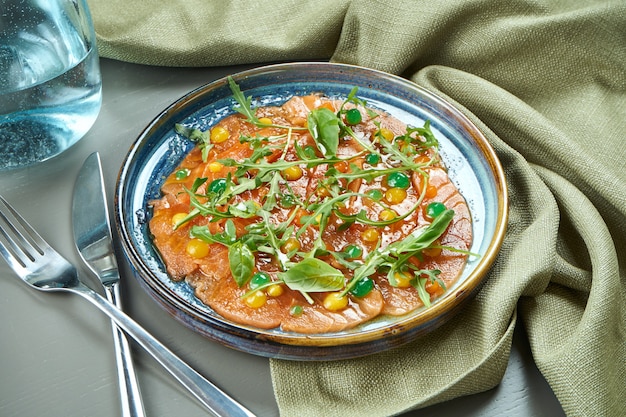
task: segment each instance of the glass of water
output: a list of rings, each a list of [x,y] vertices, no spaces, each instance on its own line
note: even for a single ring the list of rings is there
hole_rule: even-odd
[[[96,120],[101,104],[101,78],[94,31],[86,0],[0,0],[0,172],[31,165],[58,155],[82,138]]]

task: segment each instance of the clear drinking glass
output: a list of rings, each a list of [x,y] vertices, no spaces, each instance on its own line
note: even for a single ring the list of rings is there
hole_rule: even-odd
[[[31,165],[58,155],[82,138],[96,120],[101,104],[101,78],[92,20],[85,0],[0,0],[0,171]]]

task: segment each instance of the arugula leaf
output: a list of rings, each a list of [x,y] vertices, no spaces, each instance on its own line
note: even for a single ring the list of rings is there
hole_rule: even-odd
[[[209,135],[199,129],[195,128],[188,127],[178,123],[174,125],[174,130],[179,134],[195,142],[210,142]]]
[[[210,134],[208,131],[206,132],[196,128],[191,128],[178,123],[174,125],[174,130],[179,134],[187,138],[193,142],[196,142],[200,148],[203,162],[206,162],[209,152],[213,145],[210,140]]]
[[[296,140],[293,144],[297,156],[303,161],[318,159],[315,150],[312,146],[307,146],[303,148],[299,145],[297,141]]]
[[[253,190],[260,185],[255,179],[242,178],[238,178],[238,184],[234,183],[229,172],[226,179],[226,188],[222,193],[213,195],[210,202],[214,206],[221,205],[225,204],[232,198],[247,191]]]
[[[413,163],[409,165],[403,165],[396,167],[381,169],[363,169],[352,163],[350,163],[350,170],[346,172],[342,172],[333,167],[329,168],[325,175],[325,176],[340,179],[345,179],[349,181],[356,179],[363,179],[367,182],[370,182],[379,177],[387,175],[396,172],[403,172],[410,170],[419,171],[425,164],[417,164]]]
[[[430,298],[430,294],[426,291],[425,287],[426,281],[427,283],[427,278],[421,278],[418,276],[411,280],[411,284],[417,289],[418,295],[425,307],[430,307],[431,303]]]
[[[228,81],[233,97],[238,104],[239,105],[233,106],[233,109],[246,117],[246,121],[253,124],[258,127],[271,127],[282,128],[292,130],[305,130],[306,128],[301,127],[287,126],[264,123],[257,117],[253,107],[252,106],[252,97],[246,97],[243,93],[238,85],[230,75]]]
[[[439,145],[438,141],[432,132],[430,128],[430,120],[426,120],[423,127],[407,127],[405,134],[396,138],[398,140],[405,140],[410,143],[417,144],[420,148],[424,149],[433,148],[437,149]],[[416,138],[414,137],[413,133],[417,133],[418,137]]]
[[[193,193],[196,193],[199,188],[205,183],[207,182],[208,178],[204,177],[200,178],[196,178],[193,183],[190,191]]]
[[[196,238],[200,239],[208,243],[218,243],[229,247],[234,244],[237,240],[236,234],[232,220],[228,220],[225,225],[225,230],[223,233],[219,233],[213,234],[209,231],[207,226],[193,226],[190,231],[190,236]]]
[[[252,276],[255,264],[255,258],[253,253],[248,246],[244,244],[240,239],[233,244],[229,246],[228,254],[230,270],[235,281],[240,288],[247,283]]]
[[[317,258],[307,258],[294,265],[286,271],[277,274],[280,279],[291,289],[303,292],[315,292],[338,291],[344,287],[345,278],[342,272],[323,261]]]
[[[351,191],[341,184],[357,179],[371,181],[394,172],[409,171],[420,174],[427,180],[426,166],[433,163],[415,163],[415,155],[429,148],[437,152],[438,144],[427,120],[421,128],[407,127],[406,132],[390,141],[383,140],[377,113],[366,107],[366,102],[357,97],[357,87],[353,88],[337,113],[323,107],[310,111],[307,117],[307,127],[285,126],[261,123],[252,104],[252,97],[247,97],[231,77],[227,79],[236,103],[233,110],[244,116],[247,122],[259,127],[285,128],[287,133],[274,136],[240,136],[240,142],[249,144],[251,152],[248,157],[238,160],[228,158],[218,161],[235,170],[227,175],[225,190],[218,194],[207,192],[203,195],[197,191],[206,179],[197,181],[190,190],[185,190],[190,196],[192,210],[184,221],[198,215],[208,216],[212,222],[231,217],[244,218],[261,217],[256,221],[247,225],[242,236],[238,237],[234,222],[227,220],[222,233],[211,234],[206,226],[191,227],[191,235],[212,243],[219,243],[228,247],[229,267],[238,286],[243,287],[250,279],[255,269],[255,253],[262,253],[273,257],[279,266],[278,278],[290,288],[301,292],[309,302],[313,302],[307,292],[341,291],[344,295],[361,279],[373,274],[386,274],[390,283],[394,285],[394,272],[413,273],[412,283],[425,305],[430,305],[430,297],[425,288],[429,280],[438,280],[439,271],[422,270],[408,262],[411,257],[420,256],[423,249],[431,247],[447,228],[454,214],[452,210],[445,211],[428,226],[411,234],[404,239],[381,248],[379,243],[363,260],[349,259],[327,248],[322,237],[331,217],[335,215],[344,222],[340,229],[358,223],[381,227],[404,219],[414,212],[422,202],[423,192],[417,204],[407,213],[387,222],[369,219],[365,210],[349,215],[340,211],[346,200],[353,197],[369,198],[384,206],[376,197]],[[296,195],[280,173],[293,165],[306,165],[308,169],[327,164],[325,176],[319,180],[318,186],[329,191],[324,198],[307,196],[304,200]],[[342,116],[353,105],[363,108],[379,129],[372,139],[354,131],[343,120]],[[295,250],[284,254],[281,249],[287,240],[293,237],[300,238],[306,229],[314,224],[319,231],[305,253]],[[388,161],[383,168],[363,168],[354,163],[354,159],[367,152],[384,155]],[[365,150],[346,158],[337,157],[340,139],[345,136],[352,136]],[[204,146],[203,156],[211,146],[208,132],[182,126],[176,126],[177,131]],[[276,224],[272,212],[280,204],[283,209],[299,206],[309,214],[302,216],[298,228],[292,223],[299,210],[293,209],[288,219]],[[259,202],[250,201],[234,202],[233,197],[260,187],[267,187]],[[309,131],[317,146],[302,146],[295,137],[292,143],[292,132],[300,129]],[[345,274],[319,257],[333,256],[343,269],[351,270],[353,276],[347,284]],[[333,164],[346,161],[350,169],[341,173]]]
[[[355,270],[363,264],[359,261],[356,261],[349,258],[349,257],[346,253],[342,251],[338,252],[334,251],[329,251],[329,254],[333,256],[337,262],[347,269],[351,270]]]
[[[280,183],[284,181],[281,174],[278,172],[274,174],[274,175],[269,183],[269,191],[265,198],[263,206],[264,210],[270,211],[276,207],[277,201],[277,197],[280,197],[282,194],[280,187]]]
[[[437,282],[441,287],[441,288],[445,290],[446,288],[445,282],[440,278],[438,277],[441,272],[439,269],[429,270],[421,269],[416,272],[416,275],[421,276],[425,275],[426,277],[425,278],[432,282]]]
[[[325,156],[330,157],[335,157],[339,143],[339,119],[337,115],[329,109],[323,107],[312,110],[307,117],[308,127],[309,131],[320,149]]]
[[[229,220],[226,221],[224,228],[224,236],[228,238],[232,242],[234,243],[237,238],[236,233],[236,228],[233,221],[229,219]]]
[[[248,122],[252,123],[256,125],[260,123],[252,107],[252,97],[246,97],[242,92],[238,85],[230,75],[228,79],[229,86],[233,94],[233,98],[237,101],[238,105],[233,107],[233,111],[234,110],[243,115],[246,116]]]
[[[454,211],[450,209],[446,209],[433,220],[426,228],[415,231],[402,240],[390,244],[386,249],[390,255],[397,256],[408,254],[412,255],[418,252],[429,247],[437,239],[443,234],[452,220],[454,215]]]
[[[381,268],[388,269],[387,278],[392,286],[395,282],[394,274],[398,271],[404,272],[407,268],[406,265],[408,260],[433,244],[433,242],[443,234],[452,220],[454,214],[453,210],[448,209],[443,212],[434,219],[432,223],[422,229],[418,229],[400,241],[392,243],[383,249],[377,248],[368,254],[363,264],[356,269],[353,277],[341,294],[347,294],[354,285],[362,278],[371,275]]]
[[[257,216],[258,206],[256,202],[251,200],[245,200],[234,205],[230,205],[228,209],[229,213],[236,217],[241,218],[251,218]]]
[[[358,106],[366,107],[367,105],[366,101],[357,97],[358,87],[356,87],[356,86],[352,88],[350,92],[346,98],[343,102],[340,108],[339,113],[341,113],[345,112],[344,108],[347,103],[352,103]]]
[[[284,271],[289,261],[289,256],[281,251],[280,249],[288,238],[292,235],[293,231],[291,224],[295,217],[296,211],[285,221],[277,225],[273,224],[270,219],[271,213],[260,208],[257,213],[263,221],[246,226],[247,234],[242,237],[250,247],[262,252],[274,255],[279,264]]]

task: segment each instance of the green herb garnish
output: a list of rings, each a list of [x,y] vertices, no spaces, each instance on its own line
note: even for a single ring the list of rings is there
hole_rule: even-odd
[[[327,157],[332,157],[336,156],[336,152],[339,144],[339,134],[340,130],[339,125],[339,119],[335,113],[326,108],[319,108],[311,111],[307,117],[309,131],[323,154]]]
[[[192,128],[185,126],[181,124],[175,124],[174,129],[177,133],[197,143],[201,150],[202,157],[203,161],[207,161],[208,154],[213,145],[211,144],[210,137],[210,133],[196,128]]]
[[[436,154],[438,144],[428,121],[421,128],[407,127],[406,133],[391,140],[384,139],[380,128],[370,141],[354,133],[352,127],[361,123],[360,107],[376,123],[378,114],[367,108],[365,102],[357,97],[357,88],[353,89],[336,113],[324,107],[312,110],[307,117],[307,129],[263,123],[257,116],[250,97],[246,96],[231,77],[227,79],[237,105],[232,107],[254,126],[286,129],[285,133],[270,137],[240,137],[240,142],[249,144],[251,152],[248,157],[240,159],[226,158],[219,161],[233,172],[206,185],[206,179],[197,179],[192,187],[184,190],[189,194],[192,210],[176,227],[199,215],[205,216],[212,222],[223,221],[223,231],[212,234],[207,226],[193,226],[190,235],[210,243],[218,243],[227,247],[231,273],[238,286],[243,288],[255,275],[256,258],[260,256],[273,258],[280,269],[275,273],[276,279],[257,283],[247,292],[279,283],[302,293],[309,302],[314,302],[307,293],[334,291],[361,297],[369,293],[374,285],[369,277],[375,274],[385,274],[390,284],[396,285],[395,273],[412,274],[411,282],[426,306],[431,301],[424,287],[428,281],[438,280],[439,270],[419,270],[409,261],[413,256],[420,257],[423,250],[432,247],[453,220],[454,212],[444,207],[429,211],[435,217],[429,225],[386,247],[377,246],[365,254],[362,249],[353,245],[345,250],[337,252],[328,249],[323,239],[324,233],[334,216],[342,221],[339,231],[344,230],[355,223],[383,229],[416,213],[424,198],[425,186],[414,205],[404,213],[388,220],[369,219],[365,209],[348,215],[344,209],[349,202],[358,199],[369,199],[382,210],[388,208],[381,190],[371,189],[364,193],[351,190],[348,185],[355,181],[373,182],[378,181],[403,190],[410,187],[411,175],[418,174],[426,185],[429,177],[424,169],[435,162],[417,163],[415,156],[425,152]],[[325,176],[319,179],[318,189],[326,191],[320,195],[314,193],[305,197],[294,192],[283,173],[293,167],[325,170]],[[176,131],[194,141],[203,149],[203,158],[211,146],[208,134],[197,129],[176,125]],[[300,239],[311,226],[317,228],[316,235],[306,251],[297,249],[282,251],[289,239]],[[342,139],[355,139],[364,150],[345,159],[337,155]],[[316,146],[302,146],[293,138],[295,130],[306,130],[311,134]],[[257,219],[246,226],[244,233],[237,236],[233,218]],[[244,198],[245,193],[262,187],[267,190],[258,202]],[[288,218],[278,222],[272,211],[278,207],[291,210]],[[299,224],[293,224],[299,209],[308,213],[300,217]],[[332,266],[327,259],[334,259],[339,268]],[[355,164],[358,157],[368,165]],[[338,164],[344,164],[344,168],[338,170]]]

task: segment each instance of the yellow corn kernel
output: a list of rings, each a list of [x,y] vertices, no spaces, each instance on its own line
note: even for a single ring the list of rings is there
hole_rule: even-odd
[[[414,146],[409,143],[403,143],[400,148],[401,152],[402,152],[406,154],[410,154],[412,150],[413,147]]]
[[[407,192],[403,189],[398,187],[388,189],[385,193],[385,199],[388,203],[393,205],[398,204],[405,200],[407,196]]]
[[[361,233],[361,237],[363,241],[371,243],[377,242],[379,240],[380,236],[380,235],[379,231],[375,228],[368,228]]]
[[[282,171],[283,178],[286,180],[290,181],[294,181],[300,179],[303,175],[303,169],[296,165],[287,168]]]
[[[284,290],[283,286],[279,284],[276,284],[269,286],[266,291],[268,296],[273,297],[277,297],[283,294]]]
[[[182,213],[177,213],[172,216],[171,222],[173,226],[175,226],[181,221],[189,214],[185,213],[184,213],[180,212]]]
[[[212,143],[222,143],[226,141],[229,137],[229,131],[223,127],[221,126],[217,126],[212,129],[211,128],[210,138]]]
[[[245,298],[245,302],[249,307],[254,308],[258,308],[262,306],[266,303],[267,299],[267,298],[266,294],[262,291],[261,290],[257,290]]]
[[[212,162],[208,164],[209,171],[213,173],[217,173],[221,171],[222,170],[224,166],[222,163],[215,161]]]
[[[429,184],[426,180],[426,189],[424,195],[424,197],[428,199],[432,199],[436,197],[438,193],[438,189],[436,186]],[[422,179],[418,185],[418,188],[420,193],[424,191],[423,189],[424,185],[424,180]]]
[[[379,219],[382,221],[389,221],[394,219],[397,217],[397,213],[394,211],[390,209],[386,209],[381,211],[379,215]]]
[[[199,239],[194,238],[189,241],[186,247],[186,252],[192,257],[197,259],[205,257],[209,254],[209,244]]]
[[[394,134],[391,130],[385,128],[381,128],[380,131],[381,136],[386,140],[390,142],[394,139],[395,135]]]
[[[300,248],[300,244],[299,240],[293,237],[288,239],[287,240],[282,247],[282,249],[284,253],[288,253],[299,250]]]
[[[406,288],[410,286],[411,286],[411,279],[413,278],[410,274],[406,273],[395,272],[394,277],[395,278],[397,283],[397,287],[402,288]]]
[[[442,293],[443,289],[438,281],[434,281],[428,280],[425,285],[425,288],[428,293],[432,295],[436,295]]]
[[[414,160],[415,163],[418,164],[427,164],[429,163],[431,159],[430,156],[429,156],[425,154],[421,154],[417,156],[416,156]]]
[[[422,250],[421,252],[424,256],[431,257],[436,257],[440,255],[442,251],[442,248],[432,247],[431,248],[427,248]],[[440,243],[438,240],[434,242],[434,245],[440,245]]]
[[[272,120],[270,118],[266,117],[262,117],[257,120],[260,122],[260,123],[265,125],[269,125],[273,124]]]
[[[332,311],[336,311],[344,309],[348,304],[348,297],[345,295],[342,296],[340,292],[332,292],[325,297],[323,301],[323,305],[327,310]]]
[[[432,199],[436,197],[438,193],[438,189],[437,187],[432,185],[428,185],[426,189],[425,197],[429,199]]]
[[[316,189],[316,195],[321,198],[329,197],[331,196],[331,192],[330,191],[327,187],[323,186],[321,186]]]

